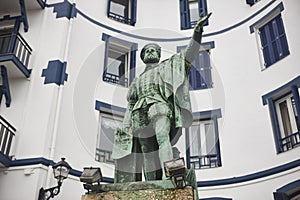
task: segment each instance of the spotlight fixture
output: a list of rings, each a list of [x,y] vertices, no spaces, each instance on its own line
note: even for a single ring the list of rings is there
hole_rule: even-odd
[[[185,165],[184,158],[179,158],[177,159],[176,159],[164,162],[164,167],[166,176],[171,178],[174,180],[177,187],[177,188],[181,188],[185,187],[186,183],[185,182],[185,178],[186,170]]]
[[[103,178],[102,175],[100,168],[99,168],[88,167],[84,168],[82,175],[80,177],[80,181],[84,183],[83,185],[84,187],[88,192],[88,193],[95,192],[100,192],[102,191],[99,186],[100,186],[100,182],[101,182]]]

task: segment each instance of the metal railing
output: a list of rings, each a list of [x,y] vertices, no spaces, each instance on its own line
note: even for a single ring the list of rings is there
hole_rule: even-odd
[[[14,54],[25,67],[28,68],[29,61],[31,54],[32,50],[31,48],[22,36],[18,33],[10,33],[6,34],[0,35],[0,55]]]
[[[127,17],[122,16],[118,14],[111,12],[109,12],[109,18],[113,19],[120,22],[127,24],[131,24],[131,19]]]
[[[112,158],[112,151],[109,151],[98,148],[96,148],[96,161],[101,162],[107,163],[114,164],[114,160]]]
[[[8,157],[9,157],[11,147],[13,138],[15,135],[16,129],[8,122],[1,116],[0,117],[0,152],[4,155]]]
[[[291,134],[281,139],[282,150],[285,151],[292,149],[297,146],[300,145],[300,133],[298,130],[298,132]]]
[[[190,156],[190,168],[196,169],[205,168],[209,168],[218,167],[218,159],[217,154],[210,154],[210,155],[192,156]]]
[[[108,73],[106,72],[103,76],[103,81],[104,81],[116,84],[123,85],[124,87],[128,87],[128,78],[124,78],[124,76],[121,77],[114,74]]]

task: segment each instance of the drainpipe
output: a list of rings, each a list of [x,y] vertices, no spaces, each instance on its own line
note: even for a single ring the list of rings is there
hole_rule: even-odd
[[[56,147],[56,143],[58,132],[58,127],[59,123],[61,106],[62,102],[63,90],[63,85],[59,85],[58,89],[58,93],[56,101],[55,117],[54,119],[53,132],[52,137],[50,150],[49,157],[50,160],[54,160],[54,158]],[[68,28],[66,38],[65,48],[63,57],[63,61],[64,63],[67,59],[67,56],[69,51],[69,47],[71,32],[74,18],[70,18],[68,24]],[[50,187],[50,181],[53,177],[52,168],[52,166],[49,166],[48,169],[46,183],[46,187]],[[73,2],[73,4],[75,4],[75,0]],[[75,6],[72,8],[75,9]]]

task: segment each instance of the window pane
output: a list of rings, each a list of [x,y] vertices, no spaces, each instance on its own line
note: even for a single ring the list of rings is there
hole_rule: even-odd
[[[191,131],[189,140],[190,144],[190,156],[197,156],[201,155],[201,142],[200,133],[200,129],[199,125],[192,125],[191,127]]]
[[[189,0],[190,17],[190,20],[191,22],[196,21],[199,19],[198,4],[198,0]]]
[[[118,15],[122,16],[126,18],[128,18],[129,4],[129,0],[111,0],[110,8],[110,12],[111,12]]]
[[[116,44],[109,44],[108,49],[108,53],[106,71],[105,69],[103,80],[109,82],[125,86],[126,88],[128,85],[128,81],[129,69],[128,65],[129,49],[125,49],[124,47],[115,45]]]
[[[121,76],[124,75],[125,71],[126,61],[127,54],[124,54],[120,52],[118,52],[112,49],[109,49],[108,54],[108,65],[107,72],[113,74],[117,76]]]
[[[207,123],[206,125],[205,123],[206,143],[206,151],[208,155],[212,154],[216,154],[216,150],[215,146],[216,142],[215,136],[215,132],[213,123]]]
[[[299,120],[299,116],[296,109],[295,101],[293,97],[291,97],[291,101],[293,109],[293,112],[295,119],[297,127],[298,132],[300,130],[300,126],[299,122],[298,118]]]
[[[121,126],[122,122],[119,120],[114,119],[102,116],[101,119],[100,135],[99,136],[98,146],[96,149],[96,160],[100,162],[110,163],[114,163],[113,159],[111,157],[113,148],[114,140],[114,133],[116,128]]]
[[[102,150],[112,151],[114,142],[114,132],[116,128],[121,126],[122,122],[121,121],[105,117],[101,117],[101,124],[100,137],[99,148],[104,149]]]
[[[288,102],[284,101],[283,102],[279,104],[280,110],[283,126],[284,132],[284,136],[287,136],[292,133],[292,128],[291,126],[290,119],[288,111],[287,103]]]

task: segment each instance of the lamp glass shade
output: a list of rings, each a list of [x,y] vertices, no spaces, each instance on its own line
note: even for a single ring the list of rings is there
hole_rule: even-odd
[[[54,177],[59,180],[62,180],[67,178],[69,173],[69,169],[64,166],[60,166],[56,168],[55,168],[53,172],[54,173]]]
[[[54,177],[60,181],[61,181],[67,178],[70,170],[71,168],[69,164],[65,161],[65,158],[61,158],[61,161],[57,163],[53,166],[53,169]]]

